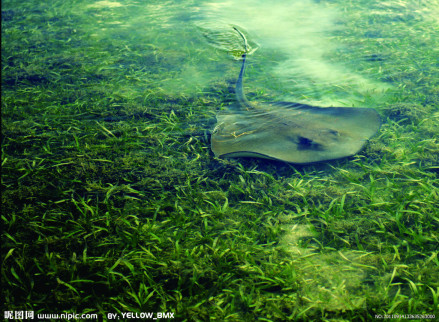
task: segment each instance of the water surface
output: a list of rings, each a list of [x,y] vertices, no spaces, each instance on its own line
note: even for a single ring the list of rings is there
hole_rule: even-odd
[[[259,1],[86,1],[67,1],[4,1],[2,5],[2,219],[5,225],[2,275],[8,311],[77,312],[175,312],[178,318],[192,320],[272,320],[337,318],[351,320],[375,318],[377,314],[436,314],[439,274],[437,255],[439,123],[438,73],[439,1]],[[210,149],[209,134],[219,110],[228,108],[235,103],[233,88],[240,69],[240,38],[230,33],[232,26],[241,28],[251,45],[244,87],[250,101],[289,101],[324,106],[374,107],[384,120],[380,131],[358,155],[338,161],[300,167],[274,161],[250,159],[224,160],[215,158]]]

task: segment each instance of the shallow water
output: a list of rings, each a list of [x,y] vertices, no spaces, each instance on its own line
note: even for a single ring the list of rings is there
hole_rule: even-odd
[[[251,67],[247,69],[246,87],[249,92],[262,93],[274,100],[295,101],[324,106],[354,106],[365,105],[374,107],[387,101],[386,93],[402,85],[389,81],[405,71],[387,68],[388,62],[395,58],[407,56],[405,69],[419,68],[415,63],[428,61],[422,69],[436,68],[434,60],[430,59],[430,52],[419,47],[419,39],[429,48],[435,45],[434,37],[438,31],[437,1],[367,1],[348,4],[336,1],[277,1],[273,3],[245,0],[240,2],[228,1],[219,2],[199,1],[145,1],[75,1],[52,10],[48,5],[43,5],[41,10],[33,4],[28,9],[52,16],[62,15],[60,19],[71,19],[70,24],[79,23],[66,41],[75,41],[75,36],[86,34],[87,41],[96,43],[94,47],[82,49],[95,51],[98,60],[100,50],[105,51],[105,59],[100,69],[123,75],[133,69],[145,71],[139,77],[141,81],[150,75],[150,62],[135,59],[142,51],[160,53],[164,59],[154,62],[154,83],[167,95],[195,95],[211,90],[212,84],[224,79],[231,81],[238,76],[239,66],[227,52],[227,45],[222,50],[208,42],[203,36],[199,26],[204,26],[226,32],[227,27],[238,26],[247,32],[250,41],[254,41],[260,48],[248,58]],[[130,64],[119,61],[111,65],[112,50],[123,51]],[[140,82],[136,88],[122,89],[128,91],[137,91],[141,96],[145,89]],[[57,37],[57,30],[53,29],[46,39],[50,43],[50,37]],[[44,28],[35,21],[35,26],[27,25],[22,28]]]
[[[254,320],[260,316],[281,319],[288,317],[316,319],[331,311],[344,318],[346,311],[393,312],[425,312],[437,302],[438,178],[439,99],[438,95],[439,1],[365,1],[260,0],[224,1],[90,1],[76,0],[66,2],[2,1],[2,191],[8,237],[5,278],[18,306],[39,309],[55,303],[61,311],[74,302],[78,309],[103,312],[114,306],[119,310],[171,309],[189,320],[192,315],[201,321],[212,314],[218,319]],[[241,66],[242,40],[233,30],[233,25],[245,33],[250,48],[244,86],[250,101],[290,101],[322,106],[374,107],[383,117],[382,129],[359,155],[337,162],[299,167],[278,162],[251,159],[219,160],[210,152],[209,131],[214,127],[216,113],[236,103],[233,88]],[[109,288],[103,290],[104,298],[93,307],[87,301],[98,297],[90,292],[89,279]],[[39,290],[55,290],[46,304],[40,301]],[[62,279],[78,288],[77,294],[63,284]],[[36,257],[29,263],[28,247]],[[224,277],[225,283],[217,286],[218,276]]]
[[[268,3],[263,1],[217,2],[202,1],[160,2],[149,1],[145,4],[133,1],[122,2],[100,1],[92,4],[78,3],[71,9],[77,14],[88,16],[90,25],[86,26],[91,38],[109,44],[116,39],[120,39],[119,45],[125,45],[127,50],[132,46],[153,46],[169,58],[168,66],[164,66],[172,75],[162,73],[164,78],[156,80],[167,94],[193,95],[205,90],[218,79],[236,76],[240,64],[233,64],[225,51],[218,50],[203,39],[197,26],[206,24],[221,31],[233,24],[247,31],[250,40],[255,41],[261,48],[248,59],[254,68],[249,68],[246,81],[249,91],[262,91],[279,100],[298,101],[320,105],[359,105],[369,96],[373,105],[377,105],[386,100],[382,93],[400,85],[387,81],[402,71],[386,69],[386,62],[394,57],[406,55],[408,48],[411,53],[411,61],[422,60],[429,57],[418,46],[417,40],[432,41],[438,27],[437,14],[437,2],[403,1],[396,2],[392,1],[362,2],[355,4],[307,0],[303,1],[279,1]]]

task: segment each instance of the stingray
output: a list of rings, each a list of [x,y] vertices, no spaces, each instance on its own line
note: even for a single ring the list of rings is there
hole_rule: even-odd
[[[246,61],[246,51],[244,51],[240,73],[236,83],[235,91],[237,100],[237,106],[217,113],[217,123],[212,133],[211,140],[211,148],[216,157],[254,157],[278,160],[296,164],[304,164],[343,158],[357,154],[380,127],[381,122],[379,114],[372,108],[336,107],[322,107],[290,102],[277,102],[265,103],[248,101],[243,90],[243,79]],[[247,48],[247,41],[245,37],[238,29],[233,27],[241,36],[244,42],[244,48]]]

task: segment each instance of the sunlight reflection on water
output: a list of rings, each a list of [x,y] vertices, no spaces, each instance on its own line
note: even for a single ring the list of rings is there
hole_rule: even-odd
[[[352,5],[340,3],[307,0],[266,2],[261,0],[252,0],[230,1],[167,1],[163,2],[151,1],[146,4],[139,2],[100,1],[87,5],[88,10],[94,10],[96,22],[96,38],[110,39],[123,30],[128,31],[127,46],[142,44],[155,46],[169,61],[166,67],[173,75],[165,74],[156,82],[164,92],[172,96],[181,93],[187,96],[202,92],[218,81],[236,78],[239,71],[239,64],[235,63],[216,46],[207,45],[198,26],[209,24],[220,30],[232,25],[240,26],[246,30],[250,40],[260,45],[260,49],[249,57],[245,83],[248,91],[263,92],[276,100],[297,101],[310,104],[334,106],[362,106],[367,97],[376,106],[385,100],[385,91],[392,88],[391,84],[381,80],[390,78],[395,71],[383,69],[380,62],[386,59],[383,49],[389,50],[387,43],[393,42],[391,50],[398,51],[398,46],[394,38],[403,37],[408,33],[428,39],[428,35],[403,23],[415,20],[430,20],[437,23],[438,1],[427,2],[411,1],[381,1],[368,3],[361,12],[351,9]],[[390,25],[393,34],[384,34],[381,27]],[[352,21],[357,21],[356,26],[352,26]]]

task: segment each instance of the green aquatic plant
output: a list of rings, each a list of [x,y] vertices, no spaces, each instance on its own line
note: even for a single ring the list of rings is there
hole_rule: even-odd
[[[183,320],[370,320],[381,314],[439,314],[438,299],[439,264],[437,246],[439,241],[438,140],[437,81],[433,48],[420,42],[437,42],[431,23],[413,20],[413,31],[424,32],[424,37],[390,37],[395,30],[403,36],[403,20],[385,24],[376,15],[369,20],[348,17],[362,17],[366,1],[339,3],[346,7],[345,23],[350,26],[335,34],[348,43],[364,46],[365,59],[356,60],[361,71],[380,70],[395,89],[383,111],[386,118],[380,132],[359,155],[326,164],[297,166],[275,161],[248,159],[215,159],[208,144],[217,109],[233,101],[226,78],[235,79],[233,62],[227,65],[227,76],[203,87],[198,93],[168,93],[160,80],[178,76],[184,60],[172,44],[148,45],[154,39],[135,38],[137,45],[126,47],[126,31],[109,40],[94,19],[101,9],[91,8],[83,14],[80,0],[73,11],[65,0],[47,4],[2,2],[2,182],[2,258],[1,277],[4,308],[17,311],[97,313],[103,317],[109,312],[175,312],[175,318]],[[257,86],[251,94],[258,99],[267,94]],[[127,18],[118,11],[101,19]],[[260,51],[261,65],[273,58]],[[350,52],[342,52],[341,59],[350,60]],[[190,59],[204,61],[202,52]],[[369,59],[373,53],[380,53],[380,59]],[[161,36],[171,39],[164,29]]]

